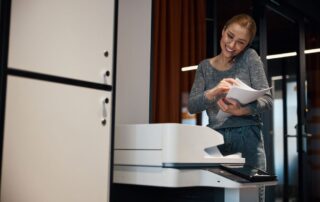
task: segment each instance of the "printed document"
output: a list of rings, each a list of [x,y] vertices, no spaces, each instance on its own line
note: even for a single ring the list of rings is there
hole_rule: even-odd
[[[269,88],[264,89],[260,90],[256,90],[247,85],[240,80],[241,79],[236,78],[236,80],[238,84],[231,87],[227,95],[226,94],[226,98],[231,98],[236,100],[240,103],[244,105],[252,102],[256,100],[260,97],[264,95],[265,93],[271,89],[271,87]],[[217,115],[218,120],[219,119],[223,119],[228,117],[232,115],[228,113],[226,113],[220,110]]]

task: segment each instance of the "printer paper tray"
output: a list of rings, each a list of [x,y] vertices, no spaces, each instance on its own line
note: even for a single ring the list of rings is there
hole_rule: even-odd
[[[202,156],[197,159],[189,159],[186,157],[181,157],[177,155],[176,157],[172,157],[169,160],[164,158],[163,155],[162,150],[122,150],[116,149],[114,152],[114,165],[132,165],[147,166],[170,167],[207,167],[211,164],[242,164],[245,162],[245,158],[233,157],[222,157]]]

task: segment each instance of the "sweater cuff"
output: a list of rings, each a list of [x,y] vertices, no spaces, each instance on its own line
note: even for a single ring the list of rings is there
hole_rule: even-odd
[[[207,98],[206,93],[208,91],[204,91],[203,95],[203,99],[204,103],[206,106],[211,105],[216,102],[216,97],[215,97],[211,100]]]

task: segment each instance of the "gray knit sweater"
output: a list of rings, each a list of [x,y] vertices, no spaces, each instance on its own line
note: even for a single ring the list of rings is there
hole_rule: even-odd
[[[262,62],[256,51],[248,47],[244,52],[237,56],[233,65],[228,71],[220,71],[211,66],[209,59],[203,60],[198,66],[194,82],[190,93],[188,105],[188,109],[190,113],[197,113],[206,110],[209,120],[208,127],[215,129],[233,127],[238,127],[252,125],[258,125],[262,124],[260,117],[261,113],[266,110],[270,110],[272,108],[273,102],[270,91],[256,101],[248,104],[248,105],[253,113],[251,115],[243,116],[231,116],[224,120],[223,121],[216,118],[219,108],[216,103],[217,99],[213,100],[208,100],[204,95],[205,91],[214,87],[224,78],[238,78],[245,83],[253,88],[258,90],[268,88],[268,84]]]

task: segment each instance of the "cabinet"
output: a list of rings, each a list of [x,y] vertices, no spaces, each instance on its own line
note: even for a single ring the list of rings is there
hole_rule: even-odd
[[[112,118],[114,108],[113,73],[115,68],[113,47],[116,45],[114,40],[117,0],[13,0],[9,1],[3,0],[11,3],[10,29],[6,30],[9,34],[8,60],[4,77],[6,81],[5,95],[0,101],[5,103],[1,120],[4,126],[3,133],[1,187],[1,202],[86,202],[90,201],[99,202],[105,202],[110,200],[110,187],[112,167],[112,142],[114,122]]]
[[[99,83],[104,83],[104,72],[112,70],[114,23],[114,0],[12,0],[10,30],[9,51],[8,66],[17,69],[82,80]],[[111,85],[112,81],[110,78],[107,84]]]
[[[108,114],[112,108],[104,102],[104,98],[110,98],[111,93],[102,91],[31,79],[9,76],[8,80],[6,102],[4,142],[2,164],[1,202],[44,202],[86,202],[90,201],[99,202],[106,202],[108,197],[110,158],[110,115],[107,115],[107,125],[100,124],[105,109]]]

